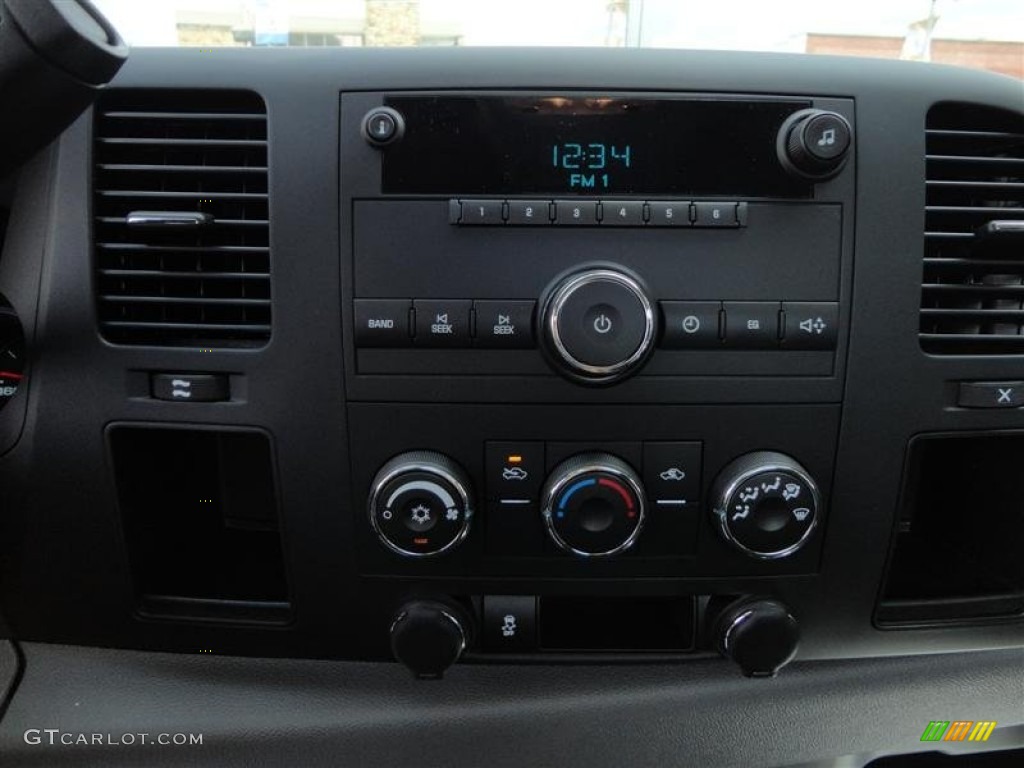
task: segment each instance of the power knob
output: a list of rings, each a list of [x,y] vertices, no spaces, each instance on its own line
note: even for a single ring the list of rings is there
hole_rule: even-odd
[[[657,332],[657,316],[652,299],[637,279],[617,269],[595,268],[575,272],[555,282],[542,302],[541,323],[544,351],[556,370],[564,376],[578,383],[611,384],[631,375],[641,367],[652,351]]]
[[[723,538],[745,554],[757,559],[767,560],[783,558],[793,554],[804,546],[816,526],[821,513],[820,493],[811,475],[795,460],[781,453],[764,451],[745,455],[730,463],[717,477],[712,489],[712,518]]]
[[[839,173],[846,162],[852,142],[852,129],[846,118],[836,112],[814,109],[797,111],[787,119],[779,130],[777,141],[777,150],[781,163],[793,175],[814,181],[822,181],[833,177]]]
[[[382,467],[373,480],[368,508],[371,525],[382,543],[393,552],[402,556],[422,558],[439,555],[456,547],[468,534],[473,514],[470,490],[471,484],[465,472],[453,461],[442,454],[429,451],[414,451],[396,456]]]

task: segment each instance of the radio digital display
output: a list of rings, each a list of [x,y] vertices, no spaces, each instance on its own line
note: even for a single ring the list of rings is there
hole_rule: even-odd
[[[810,197],[810,185],[787,174],[776,156],[776,133],[790,113],[809,106],[809,102],[744,99],[646,98],[564,95],[505,96],[390,96],[384,103],[401,113],[405,121],[405,136],[383,150],[383,192],[387,194],[602,195],[617,194],[655,196],[705,195],[800,198]]]

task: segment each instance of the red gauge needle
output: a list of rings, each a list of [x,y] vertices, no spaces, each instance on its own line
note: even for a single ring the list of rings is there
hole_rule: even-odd
[[[21,374],[5,371],[0,371],[0,378],[9,378],[19,380],[23,380],[23,375]]]

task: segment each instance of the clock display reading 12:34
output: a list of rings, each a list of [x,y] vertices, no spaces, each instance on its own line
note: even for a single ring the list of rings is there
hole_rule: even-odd
[[[615,174],[631,168],[633,161],[632,147],[628,144],[612,144],[600,142],[575,143],[566,142],[554,144],[551,148],[551,159],[552,167],[566,172],[566,181],[569,188],[581,190],[592,189],[609,189],[615,182]]]

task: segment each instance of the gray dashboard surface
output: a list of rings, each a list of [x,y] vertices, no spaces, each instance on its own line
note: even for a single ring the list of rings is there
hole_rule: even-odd
[[[793,765],[837,757],[921,750],[920,735],[930,720],[967,718],[999,721],[988,748],[1024,745],[1024,650],[794,664],[775,679],[746,680],[726,661],[708,660],[677,666],[572,666],[566,667],[456,666],[443,681],[417,682],[396,665],[159,654],[27,643],[25,676],[0,728],[0,754],[4,765],[39,766],[217,765],[530,766],[724,766]],[[47,728],[119,739],[122,734],[202,733],[202,746],[54,746],[26,743],[25,730]]]

